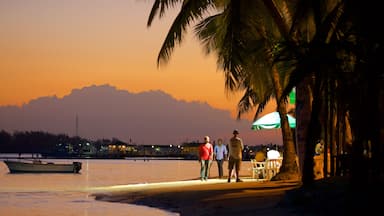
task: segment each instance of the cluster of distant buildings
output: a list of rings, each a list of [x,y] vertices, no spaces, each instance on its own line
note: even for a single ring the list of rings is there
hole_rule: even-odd
[[[198,159],[198,148],[201,143],[197,142],[192,142],[188,143],[184,143],[180,145],[142,145],[119,143],[113,143],[105,145],[101,145],[99,149],[97,146],[87,143],[80,148],[75,151],[71,145],[65,145],[58,149],[58,151],[52,154],[45,156],[64,157],[73,157],[96,158],[115,158],[138,157],[180,157],[186,159]],[[255,157],[255,153],[258,151],[267,151],[267,149],[280,149],[282,148],[275,145],[269,144],[270,145],[248,146],[246,145],[243,152],[244,161]]]
[[[12,153],[17,154],[37,154],[44,157],[57,158],[108,158],[145,157],[175,157],[187,159],[198,159],[198,149],[201,142],[197,141],[185,142],[179,145],[153,145],[137,144],[131,141],[128,144],[117,139],[104,139],[92,141],[77,136],[71,137],[61,134],[57,135],[44,132],[36,131],[17,132],[12,134],[5,131],[0,131],[0,154]],[[254,158],[257,151],[261,151],[266,152],[267,149],[278,149],[280,152],[283,148],[272,144],[267,145],[249,146],[245,145],[243,156],[244,160]]]

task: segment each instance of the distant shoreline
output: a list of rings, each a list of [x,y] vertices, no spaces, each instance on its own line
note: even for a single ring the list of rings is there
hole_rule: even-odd
[[[184,157],[176,156],[140,156],[126,157],[128,156],[120,157],[116,156],[116,157],[109,156],[103,157],[97,157],[91,156],[93,157],[83,156],[43,156],[40,154],[33,154],[34,156],[31,154],[21,154],[20,156],[17,154],[12,153],[10,154],[4,154],[0,153],[0,159],[2,160],[13,159],[11,160],[20,159],[37,159],[35,158],[42,159],[93,159],[107,159],[116,160],[116,159],[120,160],[124,159],[125,160],[196,160],[198,159]]]

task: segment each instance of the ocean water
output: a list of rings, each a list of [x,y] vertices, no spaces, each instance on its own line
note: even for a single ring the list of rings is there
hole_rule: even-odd
[[[98,188],[103,187],[174,181],[180,181],[194,179],[198,179],[200,166],[198,161],[184,160],[145,160],[141,159],[135,160],[105,160],[90,159],[86,160],[75,160],[82,162],[82,168],[79,174],[10,174],[6,165],[1,160],[0,165],[0,216],[11,216],[85,216],[126,216],[135,215],[148,216],[152,215],[161,216],[179,214],[153,208],[122,203],[116,203],[96,201],[92,195]],[[211,168],[211,176],[217,176],[217,167],[214,162]],[[51,159],[48,161],[57,162],[69,162],[74,160],[67,160]],[[247,173],[249,164],[244,162],[243,172]]]

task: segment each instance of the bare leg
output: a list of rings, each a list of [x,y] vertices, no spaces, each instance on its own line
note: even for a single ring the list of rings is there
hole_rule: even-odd
[[[236,170],[237,169],[233,170],[232,169],[231,178],[234,177],[236,180],[237,178]]]

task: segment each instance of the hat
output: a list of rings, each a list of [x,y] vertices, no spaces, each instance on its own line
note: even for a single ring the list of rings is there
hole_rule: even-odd
[[[235,129],[233,132],[233,134],[239,134],[238,130]]]

